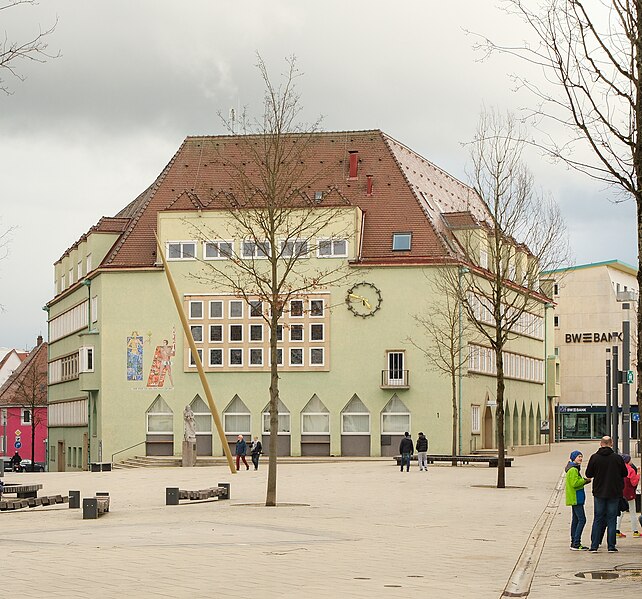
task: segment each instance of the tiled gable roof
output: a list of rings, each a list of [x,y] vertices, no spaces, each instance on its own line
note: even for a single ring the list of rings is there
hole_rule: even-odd
[[[45,385],[47,384],[47,343],[43,342],[36,346],[22,362],[19,367],[15,370],[0,388],[0,406],[24,405],[25,401],[18,396],[19,392],[20,386],[24,381],[28,386],[30,378],[28,378],[35,368],[39,375],[31,380],[42,380]]]
[[[296,203],[316,206],[315,193],[322,192],[322,206],[358,206],[365,214],[360,260],[365,262],[426,261],[452,258],[456,247],[452,231],[440,215],[445,212],[469,212],[474,219],[482,221],[487,218],[485,206],[473,190],[380,130],[318,133],[311,136],[309,150],[301,164],[303,178],[312,181],[299,190]],[[250,177],[258,175],[247,152],[248,144],[259,144],[262,137],[221,136],[187,137],[153,184],[113,218],[108,225],[123,228],[121,236],[101,265],[108,268],[153,267],[156,262],[155,233],[158,212],[168,210],[214,210],[227,208],[234,191],[236,181],[230,165],[243,165]],[[395,232],[412,232],[412,250],[403,252],[392,251],[392,237]],[[350,153],[358,155],[358,177],[350,177]],[[288,139],[295,143],[302,136],[290,135]]]

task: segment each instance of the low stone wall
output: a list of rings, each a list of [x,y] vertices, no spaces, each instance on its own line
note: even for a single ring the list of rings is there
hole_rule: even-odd
[[[507,455],[516,456],[530,455],[533,454],[549,452],[549,444],[541,444],[539,445],[529,445],[507,446]]]

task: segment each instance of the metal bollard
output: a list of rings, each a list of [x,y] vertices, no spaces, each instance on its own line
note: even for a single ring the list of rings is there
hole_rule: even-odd
[[[83,498],[83,519],[98,519],[98,511],[97,500],[94,496],[94,498]]]
[[[219,498],[220,499],[230,499],[230,487],[231,487],[230,483],[223,482],[219,482],[217,486],[220,487],[224,488],[226,491],[224,495]]]
[[[74,491],[70,490],[69,493],[69,508],[72,509],[79,509],[80,507],[80,500],[81,496],[80,491]]]
[[[179,505],[179,488],[166,488],[166,505]]]

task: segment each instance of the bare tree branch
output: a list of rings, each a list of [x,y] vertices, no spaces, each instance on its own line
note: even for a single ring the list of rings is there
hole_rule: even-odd
[[[0,40],[0,72],[4,71],[20,81],[24,81],[24,76],[19,73],[19,66],[21,62],[28,61],[43,63],[50,59],[59,57],[60,53],[49,53],[47,39],[53,32],[57,25],[57,19],[51,27],[45,29],[39,28],[38,32],[28,39],[19,41],[11,40],[6,30]],[[33,0],[12,0],[0,5],[0,11],[18,7],[23,4],[32,5],[38,4]],[[0,91],[10,95],[10,90],[4,79],[0,76]]]

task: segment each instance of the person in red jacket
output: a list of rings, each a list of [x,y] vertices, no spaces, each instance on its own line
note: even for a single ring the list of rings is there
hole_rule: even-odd
[[[636,517],[635,500],[636,489],[640,480],[640,476],[631,463],[631,456],[623,453],[622,457],[625,463],[627,470],[627,475],[624,479],[623,497],[628,503],[628,510],[632,525],[633,537],[639,538],[641,536],[638,530],[638,525]],[[621,512],[617,521],[617,529],[616,533],[618,538],[623,538],[627,536],[621,532],[621,524],[624,512]]]

